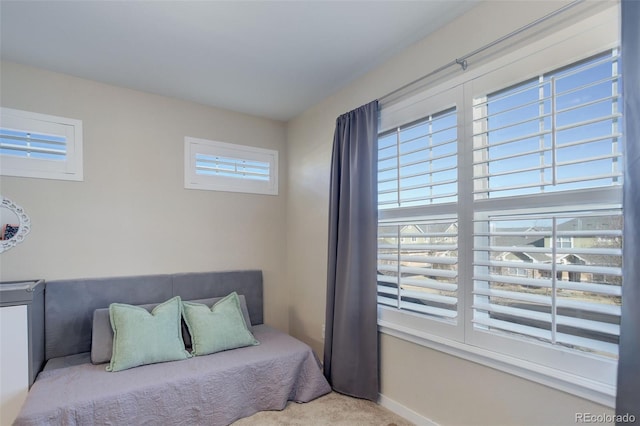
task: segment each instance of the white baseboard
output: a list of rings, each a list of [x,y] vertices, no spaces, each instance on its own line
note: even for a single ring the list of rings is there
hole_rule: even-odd
[[[418,426],[439,426],[437,423],[427,418],[403,405],[394,400],[387,397],[380,393],[378,401],[380,405],[400,416],[412,422]]]

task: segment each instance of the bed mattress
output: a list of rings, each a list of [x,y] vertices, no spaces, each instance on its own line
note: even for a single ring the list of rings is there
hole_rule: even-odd
[[[96,365],[87,362],[76,364],[83,360],[77,356],[72,360],[52,359],[49,366],[39,374],[14,425],[200,425],[226,425],[262,410],[282,410],[288,401],[306,402],[330,392],[330,387],[322,374],[317,358],[307,345],[288,335],[265,325],[256,325],[251,331],[261,344],[183,360],[143,366],[114,373],[105,371],[106,364]]]

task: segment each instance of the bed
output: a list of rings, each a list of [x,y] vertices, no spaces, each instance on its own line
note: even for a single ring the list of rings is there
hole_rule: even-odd
[[[282,410],[288,401],[307,402],[331,391],[322,373],[316,356],[306,344],[263,323],[262,288],[262,271],[219,272],[53,281],[45,286],[45,366],[38,376],[14,425],[132,425],[159,424],[182,425],[226,425],[262,410]],[[94,311],[116,302],[137,305],[162,302],[178,295],[184,300],[197,300],[224,296],[234,291],[244,296],[253,334],[260,344],[182,360],[146,365],[114,373],[105,371],[106,364],[91,363],[92,321]]]

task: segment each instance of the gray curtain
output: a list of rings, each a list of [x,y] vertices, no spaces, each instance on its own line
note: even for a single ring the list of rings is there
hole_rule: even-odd
[[[327,294],[324,358],[324,373],[334,390],[352,396],[378,401],[378,356],[376,266],[377,262],[377,147],[378,103],[374,101],[339,117],[336,122],[331,168]]]
[[[621,415],[629,414],[635,416],[636,421],[640,422],[640,265],[637,261],[640,257],[640,75],[640,1],[632,0],[622,0],[622,64],[625,132],[624,197],[624,227],[622,311],[616,409],[616,414]]]

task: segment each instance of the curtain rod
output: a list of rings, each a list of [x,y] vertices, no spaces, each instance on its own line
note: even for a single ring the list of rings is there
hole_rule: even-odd
[[[421,77],[394,90],[379,98],[379,102],[383,103],[391,97],[424,80],[443,71],[452,66],[456,65],[460,65],[463,71],[467,69],[468,65],[467,59],[480,53],[494,46],[552,18],[585,1],[586,0],[575,0],[570,3],[548,14],[501,37],[473,51],[453,60]]]

